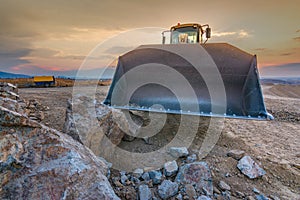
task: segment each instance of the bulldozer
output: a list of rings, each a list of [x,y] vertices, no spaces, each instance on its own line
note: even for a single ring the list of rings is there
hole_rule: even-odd
[[[247,119],[264,120],[270,120],[274,117],[267,112],[265,106],[257,68],[257,57],[227,43],[209,43],[208,41],[211,37],[211,29],[208,24],[202,25],[196,23],[178,24],[173,26],[168,30],[162,32],[162,44],[148,45],[142,45],[131,51],[120,56],[112,82],[106,98],[103,103],[104,104],[117,109],[134,110],[175,114]],[[167,45],[165,33],[170,32],[170,40]]]

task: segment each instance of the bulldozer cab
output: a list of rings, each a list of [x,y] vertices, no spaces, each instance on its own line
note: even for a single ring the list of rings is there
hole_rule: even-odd
[[[162,33],[163,37],[163,44],[165,44],[165,40],[166,40],[165,34],[166,32],[170,32],[170,44],[182,44],[187,43],[189,44],[204,43],[209,39],[211,34],[211,30],[207,24],[202,26],[199,24],[182,24],[178,23],[176,26],[172,26],[171,29]],[[203,43],[204,40],[204,35],[206,39]],[[206,27],[206,29],[205,30],[202,28]]]

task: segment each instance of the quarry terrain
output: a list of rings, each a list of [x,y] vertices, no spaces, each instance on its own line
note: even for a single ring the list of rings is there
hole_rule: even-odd
[[[187,152],[181,149],[175,151],[180,156],[171,163],[165,163],[159,169],[142,168],[133,160],[127,161],[133,166],[137,165],[138,170],[118,169],[108,165],[111,169],[107,176],[110,184],[105,194],[109,194],[107,198],[116,198],[110,189],[111,186],[116,195],[121,199],[287,199],[300,199],[300,89],[300,85],[277,85],[269,84],[263,86],[264,97],[267,109],[276,119],[269,121],[246,120],[232,119],[225,119],[222,123],[221,133],[211,151],[201,159],[197,156],[211,119],[206,117],[200,118],[197,132],[191,145],[187,147]],[[70,105],[69,99],[73,99],[73,87],[52,88],[22,88],[18,90],[19,97],[26,102],[27,108],[40,111],[33,112],[27,111],[27,116],[34,121],[39,121],[42,127],[52,134],[53,130],[72,136],[73,138],[63,139],[63,143],[68,143],[67,147],[71,148],[69,143],[64,140],[76,140],[88,147],[97,155],[92,146],[85,143],[88,139],[83,138],[76,139],[69,133],[70,129],[66,128],[67,110]],[[179,117],[175,115],[168,117],[168,122],[158,134],[146,139],[116,135],[121,138],[112,137],[116,142],[117,146],[130,152],[144,153],[154,151],[168,144],[173,139]],[[256,169],[254,179],[245,174],[238,166],[249,157],[259,169]],[[109,86],[98,86],[96,93],[97,101],[101,102],[106,95]],[[89,179],[94,180],[91,174],[96,173],[100,177],[106,174],[106,170],[98,171],[93,167],[94,172],[87,172]],[[83,90],[92,92],[93,88],[86,86],[81,86]],[[96,160],[94,165],[104,165],[102,161]],[[201,177],[196,173],[198,169],[203,172]],[[89,159],[93,160],[93,156],[88,151]],[[204,180],[199,192],[200,185],[196,185]],[[53,199],[63,199],[54,195]],[[84,178],[84,174],[79,174],[78,177]],[[29,105],[28,102],[33,102],[34,106]],[[82,145],[72,143],[71,146]],[[109,127],[116,127],[110,123]],[[83,148],[82,154],[86,154]],[[108,184],[103,178],[104,184]],[[152,158],[154,162],[157,158]]]

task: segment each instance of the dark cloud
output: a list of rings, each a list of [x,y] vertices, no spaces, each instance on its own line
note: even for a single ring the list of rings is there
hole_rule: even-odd
[[[266,51],[268,49],[266,48],[257,48],[253,50],[257,51]]]
[[[0,69],[5,71],[6,70],[11,68],[15,66],[29,63],[27,60],[23,59],[23,57],[29,54],[31,50],[32,49],[19,48],[21,49],[14,49],[4,48],[5,45],[0,47]]]
[[[116,55],[120,55],[124,53],[134,49],[136,47],[132,46],[114,46],[110,48],[105,51],[105,53]]]
[[[29,56],[38,57],[46,58],[53,57],[58,54],[60,53],[60,51],[47,48],[38,48],[31,50],[31,51]]]
[[[292,52],[286,52],[288,53],[283,53],[279,55],[281,56],[289,56],[295,54]]]
[[[292,39],[296,41],[299,42],[300,42],[300,37],[296,37]]]
[[[300,33],[300,29],[296,31],[296,33]]]
[[[30,63],[28,61],[17,57],[13,58],[14,57],[1,57],[0,55],[0,71],[8,71],[12,69],[13,69],[13,67],[20,65],[26,64]]]
[[[66,59],[77,60],[83,60],[87,57],[86,56],[76,55],[68,55],[66,56],[56,56],[56,58]]]

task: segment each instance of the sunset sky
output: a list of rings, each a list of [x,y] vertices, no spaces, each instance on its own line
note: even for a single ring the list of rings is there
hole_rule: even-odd
[[[98,45],[115,35],[116,40],[105,43],[102,57],[113,59],[126,50],[133,48],[142,43],[159,43],[161,39],[161,29],[168,29],[179,22],[197,22],[201,24],[210,24],[212,31],[212,38],[209,42],[226,42],[258,56],[259,67],[293,64],[300,65],[300,0],[274,1],[269,0],[263,1],[259,0],[245,1],[236,0],[222,1],[210,1],[192,0],[188,1],[176,0],[169,1],[153,0],[76,0],[69,1],[55,0],[48,1],[34,0],[0,0],[0,71],[15,73],[33,74],[48,74],[52,71],[66,71],[78,69],[87,55]],[[118,35],[135,29],[144,27],[158,27],[153,29],[146,29],[137,33],[142,35],[139,39],[135,39],[135,34],[127,34],[128,39],[119,39]],[[98,63],[96,67],[103,67]],[[149,38],[147,34],[152,34]]]

